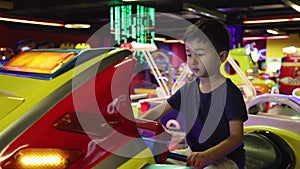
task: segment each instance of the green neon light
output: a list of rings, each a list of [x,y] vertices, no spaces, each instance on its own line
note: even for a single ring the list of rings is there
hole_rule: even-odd
[[[112,7],[110,7],[110,31],[113,31],[114,29],[114,8]]]
[[[110,29],[113,34],[114,32],[114,38],[119,45],[122,41],[127,42],[130,37],[134,41],[140,43],[154,43],[155,33],[154,29],[155,27],[155,9],[151,7],[146,7],[142,5],[122,5],[118,6],[112,6],[110,9]],[[150,39],[147,37],[151,37]]]

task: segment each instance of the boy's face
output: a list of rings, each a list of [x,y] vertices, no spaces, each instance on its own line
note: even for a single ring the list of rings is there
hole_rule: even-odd
[[[218,71],[219,71],[220,63],[220,59],[214,47],[209,42],[205,40],[201,40],[197,38],[196,38],[192,40],[188,40],[185,42],[185,46],[187,57],[187,63],[190,69],[193,73],[195,77],[208,77],[214,74]]]

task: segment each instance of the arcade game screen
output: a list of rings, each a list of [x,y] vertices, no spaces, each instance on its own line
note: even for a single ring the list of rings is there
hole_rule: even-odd
[[[24,72],[33,73],[52,74],[68,62],[68,61],[76,56],[76,54],[72,52],[25,52],[16,56],[11,60],[5,64],[1,67],[5,70],[9,71]]]

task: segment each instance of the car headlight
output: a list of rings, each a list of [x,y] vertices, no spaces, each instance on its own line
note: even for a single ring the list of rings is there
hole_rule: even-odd
[[[68,166],[81,155],[81,151],[71,150],[65,150],[53,148],[30,148],[26,149],[23,149],[17,152],[11,157],[9,159],[3,166],[4,169],[18,168],[21,169],[39,169],[43,168],[52,169],[63,169],[67,167]]]

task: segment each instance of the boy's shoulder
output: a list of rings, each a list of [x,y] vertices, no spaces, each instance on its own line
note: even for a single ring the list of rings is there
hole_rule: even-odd
[[[237,85],[235,84],[234,83],[230,78],[226,78],[226,85],[231,88],[238,89],[239,89]]]
[[[198,88],[199,81],[196,79],[193,80],[188,82],[180,88],[181,92],[185,92],[184,93],[189,91],[190,92],[196,92],[194,91],[199,89]]]
[[[227,94],[229,94],[229,96],[233,96],[234,97],[238,95],[242,95],[242,92],[238,86],[233,82],[232,81],[231,79],[227,78],[226,80],[227,90]]]

